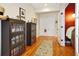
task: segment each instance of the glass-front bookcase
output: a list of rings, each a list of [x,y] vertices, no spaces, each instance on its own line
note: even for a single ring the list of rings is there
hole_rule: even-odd
[[[25,22],[22,20],[13,19],[9,18],[9,19],[2,21],[2,55],[5,56],[5,55],[8,56],[16,56],[22,54],[25,49]]]

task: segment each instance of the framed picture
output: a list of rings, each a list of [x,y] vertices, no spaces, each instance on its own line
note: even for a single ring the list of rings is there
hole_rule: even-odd
[[[19,10],[19,14],[20,20],[25,19],[25,9],[24,9],[20,7]]]

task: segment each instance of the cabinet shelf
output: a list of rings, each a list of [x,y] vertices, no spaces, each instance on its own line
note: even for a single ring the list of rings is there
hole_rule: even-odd
[[[9,18],[6,20],[1,21],[2,25],[2,56],[12,56],[21,55],[19,54],[23,53],[24,49],[25,49],[25,41],[24,43],[25,39],[25,21],[21,20],[13,19]],[[12,31],[13,31],[13,32],[12,33]],[[23,50],[23,51],[22,51],[22,50]]]

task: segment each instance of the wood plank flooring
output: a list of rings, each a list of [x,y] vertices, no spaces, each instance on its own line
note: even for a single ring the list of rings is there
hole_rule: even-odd
[[[52,50],[53,48],[52,56],[74,56],[75,55],[74,52],[74,48],[71,46],[61,47],[58,42],[57,39],[57,37],[47,36],[40,36],[39,38],[38,36],[36,43],[35,43],[31,46],[26,46],[26,50],[25,51],[21,56],[32,56],[38,47],[39,47],[43,40],[51,40],[53,45]]]

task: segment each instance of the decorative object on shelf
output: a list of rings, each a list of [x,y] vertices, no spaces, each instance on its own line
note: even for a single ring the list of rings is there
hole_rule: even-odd
[[[16,19],[20,19],[20,16],[19,15],[15,16],[18,18]]]
[[[37,17],[34,16],[34,18],[33,16],[31,22],[36,23],[37,23]]]
[[[20,7],[19,10],[19,16],[21,21],[23,19],[24,21],[25,17],[25,9],[24,9]]]
[[[4,14],[5,9],[1,6],[0,7],[0,20],[8,20],[6,19],[10,17],[7,16],[3,16]]]
[[[1,6],[0,7],[0,15],[4,15],[4,13],[5,9]]]
[[[8,20],[6,19],[10,17],[8,16],[6,16],[0,15],[0,20]]]

